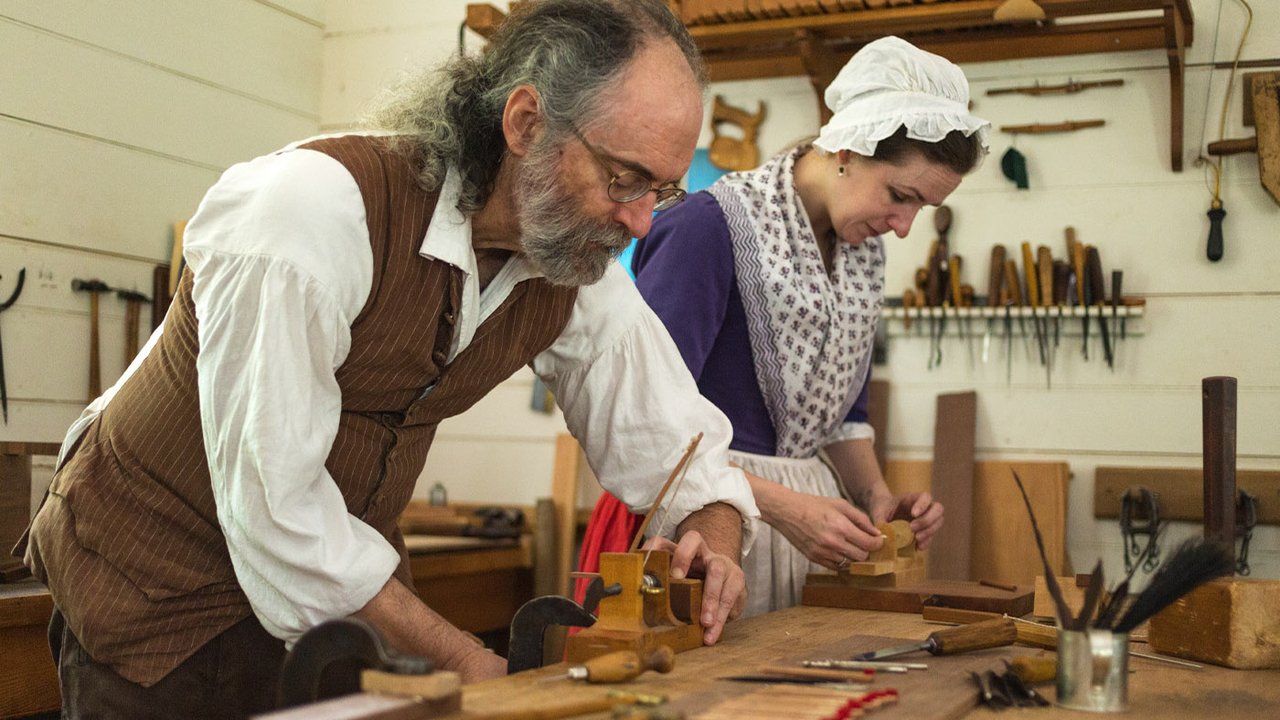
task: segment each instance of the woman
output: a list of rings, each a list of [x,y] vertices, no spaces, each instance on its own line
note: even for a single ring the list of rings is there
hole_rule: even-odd
[[[728,415],[735,429],[730,458],[746,471],[765,523],[744,561],[748,591],[746,616],[797,605],[811,562],[836,570],[865,557],[883,542],[875,524],[894,519],[909,520],[920,548],[926,547],[942,522],[943,509],[926,492],[892,496],[878,469],[866,410],[873,340],[883,298],[884,253],[881,235],[891,231],[904,238],[922,205],[941,205],[985,154],[988,123],[968,113],[968,84],[959,68],[894,36],[869,43],[850,60],[827,90],[824,98],[833,115],[814,141],[789,148],[756,170],[730,174],[655,220],[652,231],[637,247],[634,263],[639,290],[666,325],[704,395]],[[619,549],[617,540],[629,536],[636,523],[615,499],[605,496],[593,514],[579,567],[594,568],[597,551]]]

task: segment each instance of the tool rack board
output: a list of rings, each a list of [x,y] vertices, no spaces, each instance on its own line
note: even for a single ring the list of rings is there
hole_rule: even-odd
[[[605,694],[610,689],[667,695],[673,708],[687,711],[690,717],[726,697],[752,692],[761,686],[715,680],[723,676],[753,672],[766,663],[879,647],[904,640],[917,641],[943,626],[924,622],[918,615],[811,607],[797,607],[731,623],[721,644],[676,655],[675,669],[668,675],[647,673],[633,682],[608,686],[564,682],[538,682],[539,678],[561,672],[564,666],[554,666],[464,687],[464,713],[447,717],[465,720],[466,714],[509,709],[526,709]],[[1174,720],[1193,720],[1228,717],[1269,717],[1280,704],[1280,671],[1243,671],[1207,666],[1200,670],[1187,670],[1133,657],[1130,664],[1130,717],[1159,717]],[[994,716],[993,712],[976,706],[976,690],[965,674],[969,669],[1004,668],[999,659],[1017,654],[1039,654],[1039,650],[1018,647],[982,651],[966,656],[934,657],[925,653],[901,658],[929,663],[930,669],[906,676],[882,674],[867,690],[897,687],[903,696],[898,706],[867,714],[868,720],[907,718],[926,720]],[[1036,716],[1045,720],[1080,717],[1084,714],[1055,707],[1036,711]],[[1052,698],[1054,689],[1048,686],[1046,696]],[[606,719],[608,712],[589,717]]]

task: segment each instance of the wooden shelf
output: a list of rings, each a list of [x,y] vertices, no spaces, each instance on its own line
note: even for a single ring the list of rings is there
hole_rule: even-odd
[[[1170,72],[1170,127],[1171,167],[1182,171],[1185,48],[1193,42],[1193,18],[1189,0],[1037,0],[1047,16],[1041,23],[997,23],[992,16],[1003,0],[776,0],[767,3],[750,0],[668,0],[668,4],[683,18],[703,54],[713,82],[801,75],[808,76],[817,93],[823,123],[829,112],[821,102],[822,92],[850,56],[865,44],[884,35],[897,35],[957,63],[981,62],[1094,53],[1165,49]],[[488,38],[505,16],[487,2],[468,5],[466,26]]]

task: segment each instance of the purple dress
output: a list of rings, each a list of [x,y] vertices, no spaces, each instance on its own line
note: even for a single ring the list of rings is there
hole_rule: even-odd
[[[745,312],[738,288],[729,229],[720,206],[714,197],[705,191],[692,194],[683,203],[658,215],[648,236],[638,241],[633,262],[638,290],[670,332],[702,394],[728,415],[734,430],[732,450],[768,456],[776,455],[776,433],[756,378]],[[867,423],[869,376],[845,421]]]

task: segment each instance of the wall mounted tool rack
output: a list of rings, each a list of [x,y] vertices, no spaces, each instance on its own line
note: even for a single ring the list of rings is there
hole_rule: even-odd
[[[944,319],[949,323],[955,321],[1003,321],[1007,313],[1004,307],[933,307],[906,308],[900,306],[883,308],[881,316],[886,329],[890,336],[928,335],[928,322]],[[1048,320],[1052,323],[1061,320],[1059,331],[1063,337],[1080,337],[1082,325],[1078,322],[1067,323],[1066,320],[1081,320],[1086,317],[1086,309],[1081,306],[1015,306],[1008,309],[1009,316],[1016,322],[1021,318],[1024,325],[1031,319]],[[1145,306],[1121,306],[1117,307],[1114,317],[1125,323],[1124,338],[1144,335]],[[1099,316],[1110,324],[1113,317],[1111,306],[1089,306],[1087,316],[1092,324],[1089,331],[1091,339],[1097,336],[1096,320]],[[964,332],[979,335],[985,333],[986,326],[970,322]],[[1003,337],[1003,326],[998,322],[993,327],[992,335]],[[957,337],[957,331],[949,325],[946,331],[948,337]],[[1034,336],[1034,327],[1027,326],[1026,334]],[[1020,327],[1014,327],[1015,335],[1023,335]],[[926,322],[923,327],[915,325],[922,321]]]

